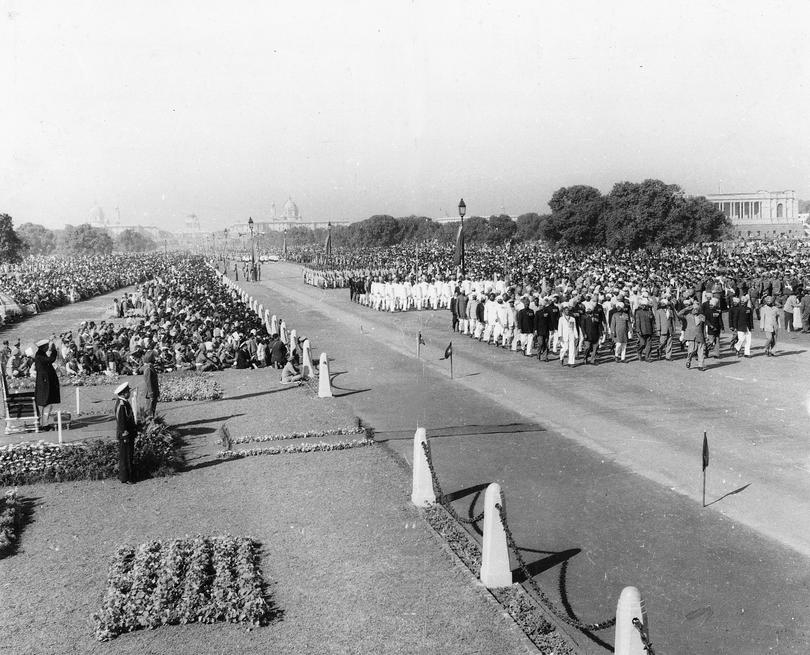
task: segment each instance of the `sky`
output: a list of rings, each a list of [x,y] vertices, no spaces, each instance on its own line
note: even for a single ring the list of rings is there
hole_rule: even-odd
[[[182,230],[186,216],[195,213],[205,231],[248,220],[265,220],[291,196],[306,220],[360,220],[375,214],[453,216],[461,196],[470,215],[547,213],[550,195],[562,185],[589,184],[607,193],[615,182],[657,178],[680,185],[689,194],[795,189],[800,198],[810,198],[810,2],[710,1],[453,2],[423,1],[226,2],[155,0],[141,2],[0,0],[0,213],[53,228],[85,222],[95,205],[111,217],[118,206],[122,222]]]

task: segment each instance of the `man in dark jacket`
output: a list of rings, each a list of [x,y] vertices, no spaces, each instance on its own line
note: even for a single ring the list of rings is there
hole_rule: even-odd
[[[129,400],[130,394],[130,385],[126,382],[116,388],[115,416],[117,428],[116,432],[119,448],[119,479],[121,483],[134,484],[136,478],[135,465],[134,445],[137,434],[137,428],[132,407]]]
[[[531,355],[532,346],[535,330],[535,313],[530,305],[528,297],[524,297],[521,302],[523,306],[516,314],[516,324],[520,334],[519,339],[524,352],[524,356]]]
[[[557,316],[551,302],[547,297],[541,300],[542,304],[534,314],[534,319],[535,323],[534,328],[538,350],[538,358],[548,363],[549,349],[550,351],[549,337],[551,332],[556,329]]]
[[[461,289],[457,299],[457,304],[456,306],[459,324],[458,329],[460,333],[466,333],[467,329],[467,309],[468,299],[463,289]]]
[[[40,425],[42,430],[49,430],[54,429],[49,420],[52,405],[60,403],[60,385],[53,364],[57,356],[57,350],[55,344],[47,339],[42,339],[36,343],[37,351],[34,357],[34,363],[36,375],[35,392],[35,399],[40,412]]]
[[[745,356],[750,358],[751,341],[751,337],[754,326],[754,310],[747,295],[740,298],[736,297],[732,299],[732,306],[729,312],[729,325],[730,329],[736,332],[736,340],[734,346],[737,357]]]
[[[278,338],[278,335],[273,335],[274,340],[271,346],[270,355],[271,367],[278,369],[282,369],[286,363],[287,357],[287,352],[285,344]]]
[[[590,357],[592,365],[596,365],[597,361],[599,344],[603,330],[603,324],[600,316],[596,312],[596,304],[588,300],[585,304],[581,327],[583,333],[584,345],[583,349],[584,353],[584,363],[588,365]]]
[[[701,310],[705,317],[706,329],[706,353],[707,359],[710,355],[710,351],[718,360],[720,357],[720,336],[724,329],[724,324],[719,299],[713,297],[703,304]]]
[[[652,342],[652,336],[655,332],[655,318],[652,310],[646,298],[641,298],[639,307],[634,311],[634,328],[638,338],[638,355],[640,360],[651,362],[650,358]]]

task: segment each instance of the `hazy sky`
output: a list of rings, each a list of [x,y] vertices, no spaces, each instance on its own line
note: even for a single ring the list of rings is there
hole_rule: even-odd
[[[681,185],[689,193],[795,189],[802,199],[810,196],[810,1],[640,2],[420,2],[224,2],[148,0],[144,2],[0,0],[0,211],[11,214],[16,223],[37,222],[51,227],[84,222],[96,203],[110,216],[118,205],[123,222],[181,228],[186,214],[197,213],[205,230],[252,218],[262,220],[291,195],[307,219],[361,219],[376,213],[452,216],[462,195],[470,214],[546,212],[551,193],[560,186],[581,183],[609,191],[614,182],[655,177]]]

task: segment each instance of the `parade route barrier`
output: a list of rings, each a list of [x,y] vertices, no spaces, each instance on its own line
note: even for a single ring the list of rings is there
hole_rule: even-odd
[[[322,398],[329,397],[333,397],[331,387],[331,383],[328,358],[326,353],[321,353],[319,364],[319,378],[318,397]]]
[[[307,379],[313,379],[315,374],[315,370],[311,355],[311,344],[309,339],[305,339],[302,345],[302,352],[301,373]]]
[[[282,343],[286,345],[289,343],[289,337],[285,321],[282,318],[279,323],[279,337]]]
[[[274,313],[271,317],[270,324],[270,334],[273,335],[278,334],[278,322],[277,317]]]
[[[75,391],[76,403],[76,415],[78,416],[80,413],[80,391],[79,387],[76,387]]]
[[[484,511],[482,545],[482,561],[480,571],[480,580],[487,588],[509,587],[513,582],[505,533],[497,506],[503,504],[500,485],[496,483],[490,483],[486,489],[484,496]]]
[[[412,491],[411,500],[413,504],[421,507],[434,504],[436,499],[427,453],[423,445],[427,443],[427,437],[425,428],[418,428],[414,434],[412,476]]]

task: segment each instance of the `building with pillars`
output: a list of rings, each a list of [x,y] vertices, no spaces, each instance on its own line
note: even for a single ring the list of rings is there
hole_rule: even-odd
[[[774,192],[762,191],[747,193],[717,194],[708,195],[705,197],[730,219],[736,236],[744,238],[804,237],[804,226],[799,214],[798,198],[794,190]]]

